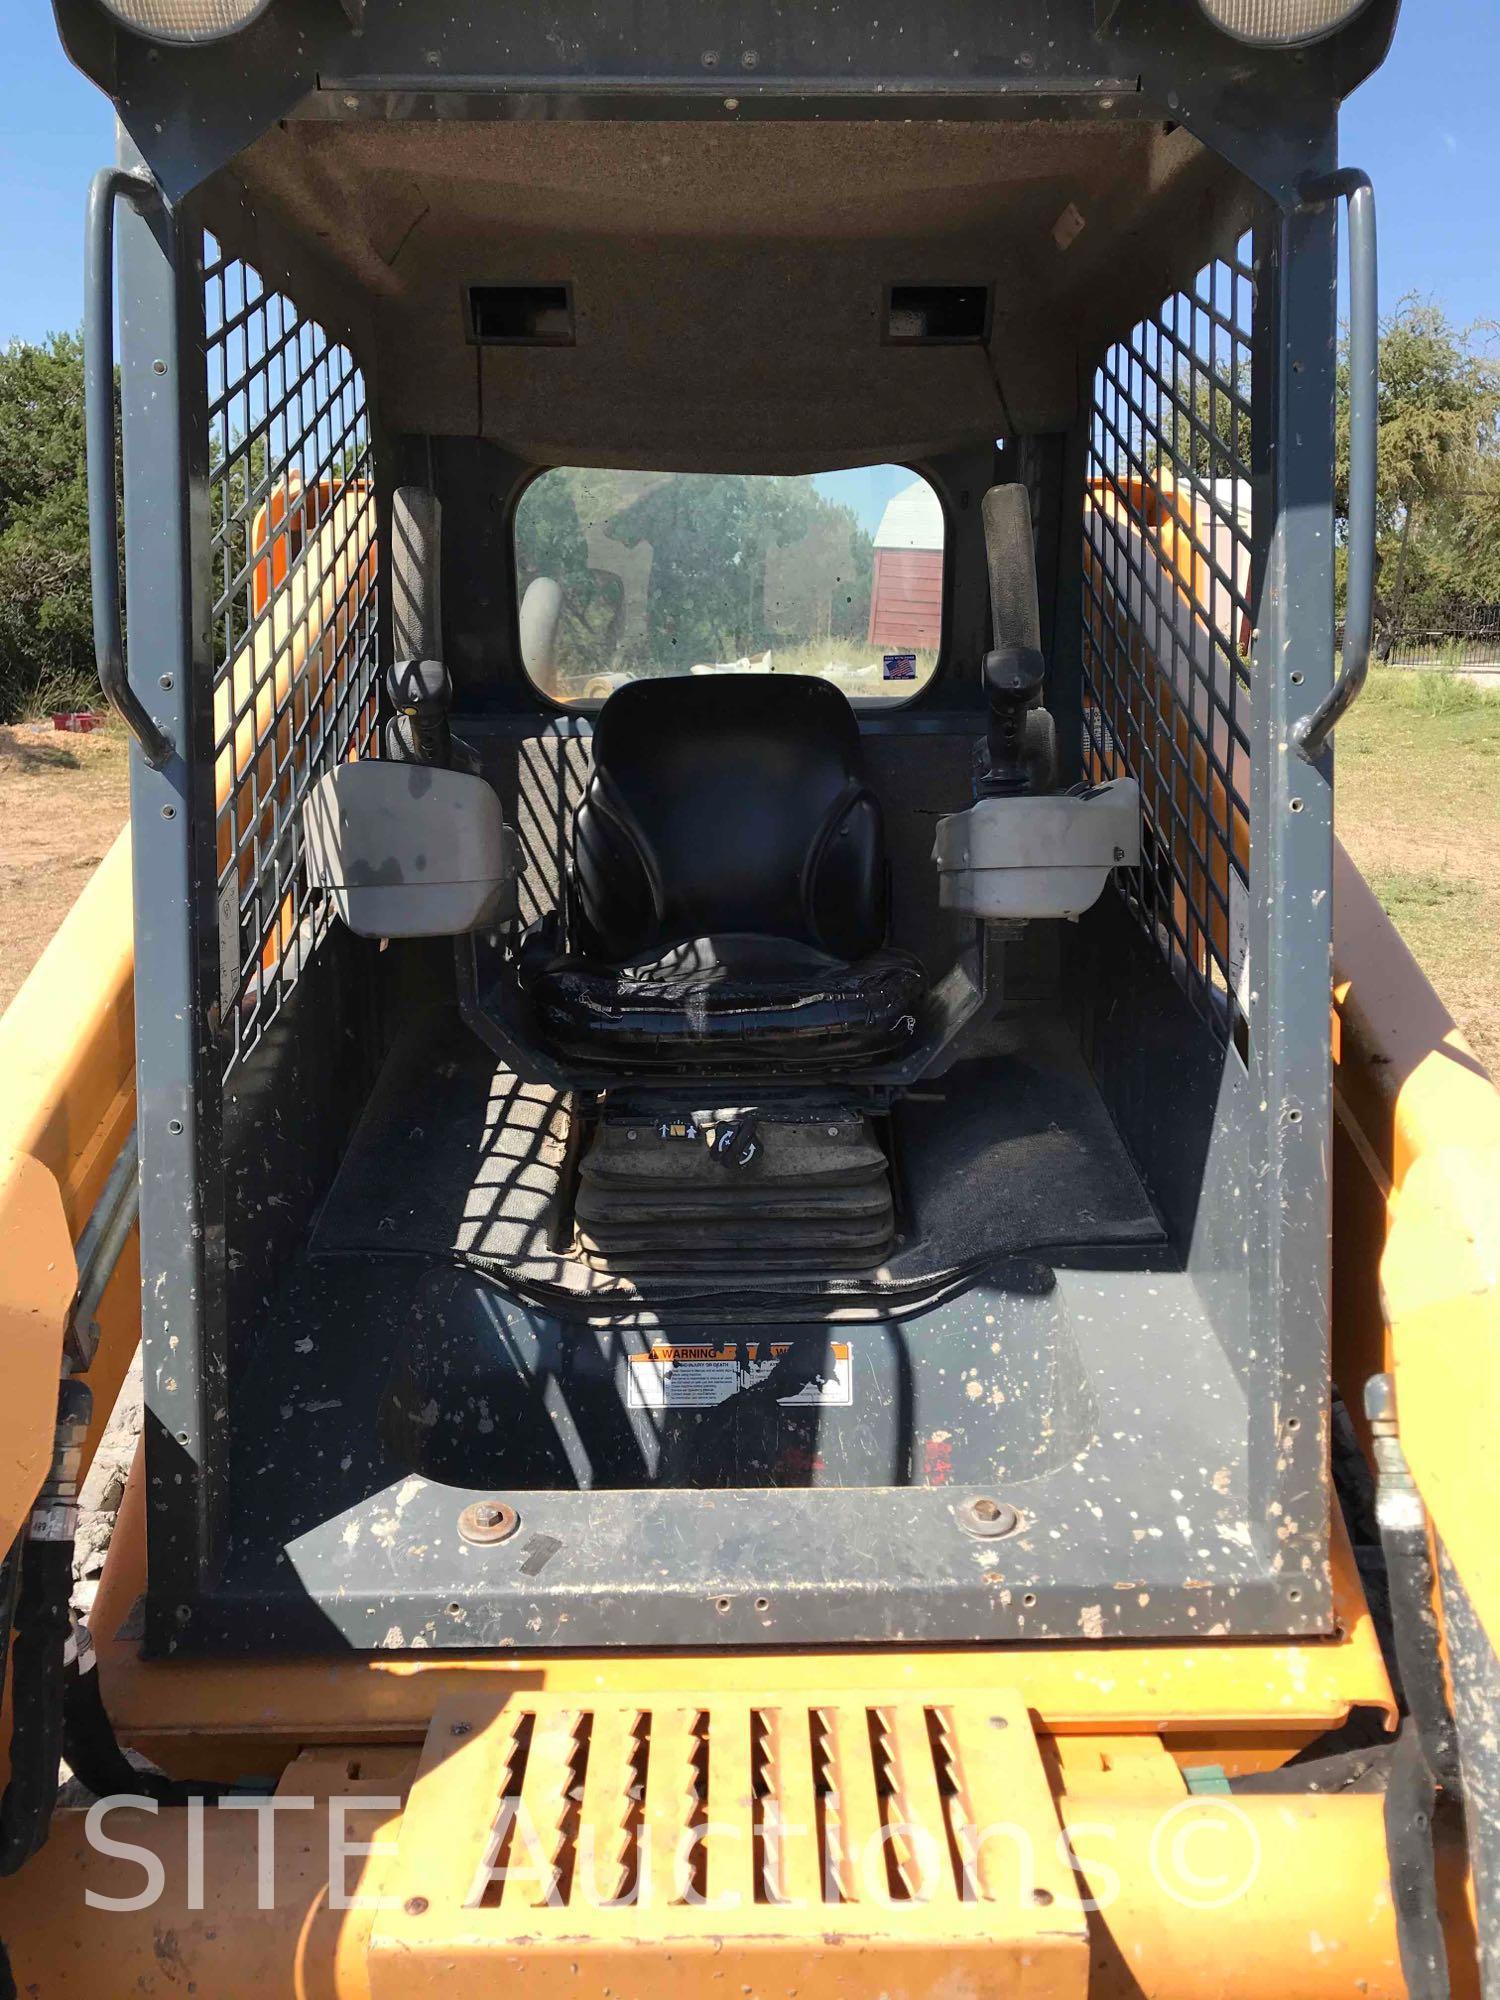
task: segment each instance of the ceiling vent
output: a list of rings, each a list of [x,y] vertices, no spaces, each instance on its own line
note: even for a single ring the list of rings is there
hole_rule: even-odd
[[[575,340],[572,286],[566,283],[469,286],[467,297],[469,339],[477,345],[525,345],[572,346]]]
[[[929,346],[933,345],[982,344],[988,340],[991,320],[991,288],[987,285],[889,285],[885,296],[884,337],[888,344]]]

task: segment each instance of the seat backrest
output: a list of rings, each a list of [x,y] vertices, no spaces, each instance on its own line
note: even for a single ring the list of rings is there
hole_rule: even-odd
[[[577,946],[586,954],[617,963],[658,947],[709,934],[752,933],[798,940],[845,959],[859,959],[883,944],[886,926],[884,841],[879,805],[864,785],[859,728],[845,696],[831,683],[802,675],[725,675],[648,679],[626,684],[608,698],[594,725],[592,777],[574,820],[573,859]]]

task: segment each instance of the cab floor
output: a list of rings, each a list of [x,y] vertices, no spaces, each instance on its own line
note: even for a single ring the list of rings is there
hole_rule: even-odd
[[[747,1271],[759,1291],[910,1297],[974,1274],[996,1259],[1037,1255],[1052,1262],[1099,1253],[1160,1255],[1166,1242],[1161,1224],[1066,1026],[1036,1016],[998,1023],[975,1053],[897,1103],[888,1123],[899,1221],[895,1246],[879,1267],[861,1275]],[[642,1278],[594,1269],[573,1247],[570,1153],[574,1108],[568,1096],[544,1086],[523,1084],[445,1012],[414,1023],[390,1055],[320,1215],[310,1244],[312,1255],[428,1255],[468,1259],[521,1286],[616,1300],[670,1296],[675,1282],[700,1290],[702,1276]],[[683,1108],[694,1109],[703,1087],[687,1085]]]

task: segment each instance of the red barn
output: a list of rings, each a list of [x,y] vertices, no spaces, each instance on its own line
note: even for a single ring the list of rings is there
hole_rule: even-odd
[[[919,477],[893,497],[886,506],[876,536],[868,642],[885,650],[937,650],[941,639],[944,526],[941,507],[935,491]]]

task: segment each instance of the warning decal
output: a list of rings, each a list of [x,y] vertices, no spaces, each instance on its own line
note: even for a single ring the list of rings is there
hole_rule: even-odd
[[[648,1351],[628,1355],[627,1407],[644,1410],[712,1408],[767,1380],[792,1350],[788,1342],[717,1343],[656,1343]],[[824,1370],[775,1400],[784,1408],[852,1406],[852,1352],[848,1341],[833,1341],[825,1351]]]

